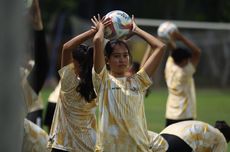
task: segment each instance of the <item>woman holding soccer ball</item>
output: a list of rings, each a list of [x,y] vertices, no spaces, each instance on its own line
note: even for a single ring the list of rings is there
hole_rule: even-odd
[[[154,52],[139,71],[135,74],[127,77],[127,73],[131,60],[131,56],[130,49],[124,41],[116,39],[107,42],[104,49],[104,32],[105,26],[103,23],[105,19],[99,16],[91,19],[97,31],[93,39],[94,47],[94,59],[93,82],[98,98],[100,115],[99,116],[98,137],[97,135],[96,151],[124,152],[134,152],[165,151],[167,148],[167,144],[165,140],[159,136],[155,136],[151,133],[152,137],[148,132],[144,108],[144,93],[148,87],[152,84],[150,78],[156,70],[164,53],[165,47],[164,43],[163,43],[137,26],[134,21],[134,17],[132,17],[132,34],[136,35],[144,39],[151,47]]]
[[[96,108],[97,106],[96,95],[94,91],[92,80],[93,52],[94,52],[93,47],[85,44],[87,40],[89,40],[95,36],[96,30],[94,29],[90,29],[78,35],[77,35],[68,41],[64,44],[62,50],[61,68],[59,71],[60,79],[60,83],[59,97],[57,102],[49,136],[49,140],[48,145],[52,152],[93,152],[96,140]],[[108,23],[102,22],[106,25]]]
[[[194,76],[197,67],[200,60],[201,53],[201,49],[191,40],[177,29],[169,32],[169,38],[167,46],[170,50],[170,54],[166,62],[165,69],[165,79],[168,89],[168,95],[166,107],[166,126],[178,122],[186,120],[192,120],[196,119],[197,115],[196,96],[196,89],[195,85]],[[176,42],[180,42],[182,46],[176,45]],[[159,37],[162,36],[158,33]]]

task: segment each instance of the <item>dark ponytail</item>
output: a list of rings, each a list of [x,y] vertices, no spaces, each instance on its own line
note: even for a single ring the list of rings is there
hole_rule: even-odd
[[[95,94],[93,85],[92,80],[92,76],[93,58],[93,48],[85,45],[80,45],[77,49],[73,50],[72,55],[73,55],[73,59],[77,60],[79,64],[79,74],[80,80],[79,84],[76,89],[85,99],[87,102],[91,102],[95,97],[96,99],[96,94]]]

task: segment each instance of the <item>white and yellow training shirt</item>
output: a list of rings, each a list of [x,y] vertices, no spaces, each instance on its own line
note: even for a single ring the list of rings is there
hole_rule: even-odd
[[[196,118],[196,100],[195,87],[194,82],[193,75],[195,72],[195,68],[190,62],[184,67],[183,68],[175,64],[172,57],[168,57],[168,58],[165,69],[165,77],[169,95],[168,96],[166,108],[166,118],[176,120],[181,119]]]
[[[96,151],[105,152],[143,152],[158,151],[162,150],[166,144],[163,139],[159,142],[158,138],[151,137],[147,129],[147,125],[146,120],[144,106],[144,93],[147,88],[151,85],[151,81],[148,76],[144,70],[140,70],[138,73],[133,75],[134,76],[126,77],[116,78],[109,74],[109,71],[104,67],[102,71],[98,75],[93,68],[93,81],[95,89],[97,93],[99,105],[99,120],[97,142],[96,147]],[[152,143],[154,140],[155,144]]]
[[[35,124],[29,120],[28,119],[24,119],[24,135],[23,139],[22,152],[49,152],[49,150],[47,149],[48,135],[45,131]]]
[[[224,136],[219,130],[208,124],[200,121],[196,121],[195,120],[191,121],[185,121],[173,124],[165,128],[160,134],[169,134],[174,135],[180,138],[186,142],[193,150],[195,152],[226,152],[227,150],[227,144],[226,140]]]
[[[91,103],[86,102],[85,98],[81,96],[79,92],[76,91],[76,87],[78,86],[79,82],[79,78],[76,77],[74,70],[74,64],[70,64],[63,67],[59,72],[61,79],[61,84],[60,97],[57,103],[52,124],[50,133],[49,137],[48,148],[54,148],[71,152],[93,152],[95,147],[96,139],[96,117],[95,113],[97,104],[95,99]]]

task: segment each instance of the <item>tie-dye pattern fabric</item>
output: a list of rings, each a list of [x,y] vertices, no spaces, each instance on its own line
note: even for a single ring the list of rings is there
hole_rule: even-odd
[[[194,83],[193,74],[195,73],[195,69],[193,65],[189,62],[189,64],[182,68],[175,64],[172,57],[169,57],[166,64],[165,73],[165,77],[168,89],[168,93],[169,93],[167,101],[166,110],[166,118],[175,120],[191,118],[196,118],[196,100],[195,87]]]
[[[148,152],[158,148],[158,147],[151,145],[155,145],[150,141],[154,138],[150,137],[148,133],[146,120],[144,108],[144,93],[147,88],[151,85],[151,81],[145,71],[141,70],[136,74],[130,77],[116,78],[109,74],[109,71],[104,67],[100,74],[96,74],[93,68],[93,81],[95,89],[97,93],[99,105],[99,125],[98,134],[97,138],[96,151],[111,152]]]
[[[176,136],[180,138],[186,142],[193,150],[195,152],[226,152],[227,150],[227,143],[224,136],[219,130],[208,124],[203,122],[197,121],[184,121],[182,122],[176,123],[169,126],[164,129],[160,134],[171,134]]]
[[[71,152],[90,152],[94,151],[95,144],[96,140],[96,117],[95,113],[97,104],[95,100],[90,103],[86,102],[86,100],[81,96],[79,92],[76,91],[76,87],[78,86],[79,80],[75,75],[73,63],[62,68],[59,72],[61,79],[61,84],[60,97],[57,103],[55,112],[50,133],[48,147],[53,148],[64,150]]]

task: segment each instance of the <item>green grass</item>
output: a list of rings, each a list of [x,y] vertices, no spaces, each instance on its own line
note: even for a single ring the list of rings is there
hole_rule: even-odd
[[[198,115],[197,120],[201,120],[206,122],[210,124],[214,124],[216,120],[225,120],[229,125],[230,123],[230,89],[221,90],[217,89],[198,89],[196,90],[197,96],[197,110],[198,112],[197,117]],[[147,98],[145,98],[145,111],[149,130],[156,131],[154,132],[159,132],[164,128],[165,122],[165,107],[166,103],[167,95],[168,94],[166,89],[153,89]],[[43,98],[46,103],[48,96],[51,91],[50,89],[45,89],[43,92]],[[228,144],[228,152],[230,152],[230,144]]]
[[[197,107],[198,115],[197,113],[198,118],[196,119],[200,120],[213,124],[217,120],[224,120],[228,122],[230,125],[230,90],[226,90],[222,91],[220,90],[216,90],[198,89],[197,92]],[[148,125],[149,129],[157,131],[159,131],[163,129],[165,122],[165,118],[164,116],[165,112],[165,108],[167,97],[167,90],[163,89],[164,90],[152,90],[150,95],[146,98],[145,99],[145,108]]]
[[[197,89],[196,94],[197,92],[197,120],[201,120],[206,122],[212,125],[214,124],[216,120],[225,120],[229,125],[230,123],[230,90],[206,89]],[[148,126],[149,130],[156,131],[154,132],[159,132],[164,128],[165,122],[165,109],[167,97],[167,91],[166,89],[154,90],[156,89],[152,90],[150,95],[145,99],[145,109]],[[230,152],[230,142],[228,145],[228,152]]]

